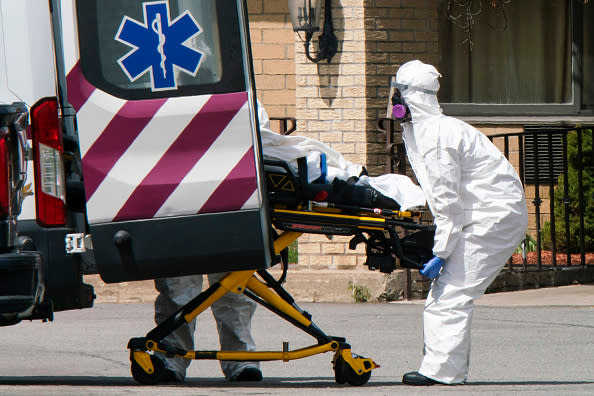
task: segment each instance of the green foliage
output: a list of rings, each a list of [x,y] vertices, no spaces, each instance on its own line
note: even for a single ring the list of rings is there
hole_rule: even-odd
[[[526,252],[533,252],[537,250],[537,244],[535,239],[530,236],[531,235],[525,234],[525,239],[522,243],[524,244],[524,248]],[[515,250],[515,252],[513,253],[521,254],[523,253],[522,244]]]
[[[582,130],[582,175],[584,206],[585,248],[588,252],[594,250],[594,198],[594,178],[592,140],[592,130]],[[567,149],[568,161],[568,183],[570,243],[572,253],[579,252],[580,245],[580,217],[578,193],[578,151],[577,132],[568,133],[567,141],[568,145]],[[559,175],[558,184],[554,190],[555,236],[557,248],[567,251],[567,243],[568,239],[566,234],[564,197],[565,193],[564,186],[564,175]],[[546,222],[542,231],[543,248],[550,250],[552,246],[551,235],[551,222]]]
[[[349,290],[353,291],[352,292],[352,295],[355,302],[367,302],[371,296],[370,292],[368,290],[366,286],[351,283],[350,281],[349,286]]]
[[[288,262],[291,263],[298,263],[298,243],[296,239],[295,241],[291,243],[288,247]]]

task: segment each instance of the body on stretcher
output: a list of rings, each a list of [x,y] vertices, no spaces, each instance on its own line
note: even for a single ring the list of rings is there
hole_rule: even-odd
[[[308,183],[307,178],[307,164],[304,159],[298,159],[299,172],[295,175],[287,163],[279,160],[264,160],[272,223],[277,230],[286,232],[353,236],[348,247],[353,250],[361,243],[365,243],[367,259],[365,264],[369,269],[389,273],[396,269],[396,258],[402,268],[419,268],[432,257],[434,226],[419,223],[422,212],[415,210],[400,210],[399,204],[392,199],[383,195],[371,187],[356,185],[352,182],[336,179],[331,183]]]

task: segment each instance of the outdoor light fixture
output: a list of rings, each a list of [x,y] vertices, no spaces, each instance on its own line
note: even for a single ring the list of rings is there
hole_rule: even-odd
[[[319,46],[317,58],[314,58],[310,55],[309,48],[313,33],[320,30],[319,24],[320,18],[321,0],[288,0],[289,9],[294,32],[305,32],[305,38],[304,45],[306,57],[312,62],[317,63],[326,58],[329,64],[331,59],[336,53],[338,44],[332,24],[331,0],[325,0],[325,19],[323,31],[319,39]]]

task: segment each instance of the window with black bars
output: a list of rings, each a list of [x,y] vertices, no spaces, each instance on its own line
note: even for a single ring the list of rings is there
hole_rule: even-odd
[[[544,185],[557,184],[558,176],[563,173],[563,138],[564,132],[557,131],[553,128],[547,127],[525,127],[524,144],[524,182],[527,184],[539,184]]]

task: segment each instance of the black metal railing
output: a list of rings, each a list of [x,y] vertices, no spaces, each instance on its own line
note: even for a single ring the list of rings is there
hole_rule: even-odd
[[[561,267],[594,265],[591,243],[592,224],[586,223],[586,210],[593,200],[591,190],[586,194],[584,181],[587,177],[589,181],[594,173],[594,165],[592,157],[592,127],[571,127],[548,126],[544,127],[525,127],[523,132],[498,134],[488,136],[491,141],[499,147],[505,156],[517,170],[526,191],[528,208],[532,226],[529,229],[526,239],[519,248],[519,252],[512,256],[505,267],[510,270],[531,270],[552,269]],[[386,172],[406,174],[411,171],[407,168],[406,156],[402,142],[400,125],[395,121],[387,118],[378,120],[377,129],[386,135]]]
[[[277,131],[281,135],[288,135],[296,130],[296,119],[292,117],[270,117],[271,124],[277,124],[275,125],[271,125],[272,130]]]

